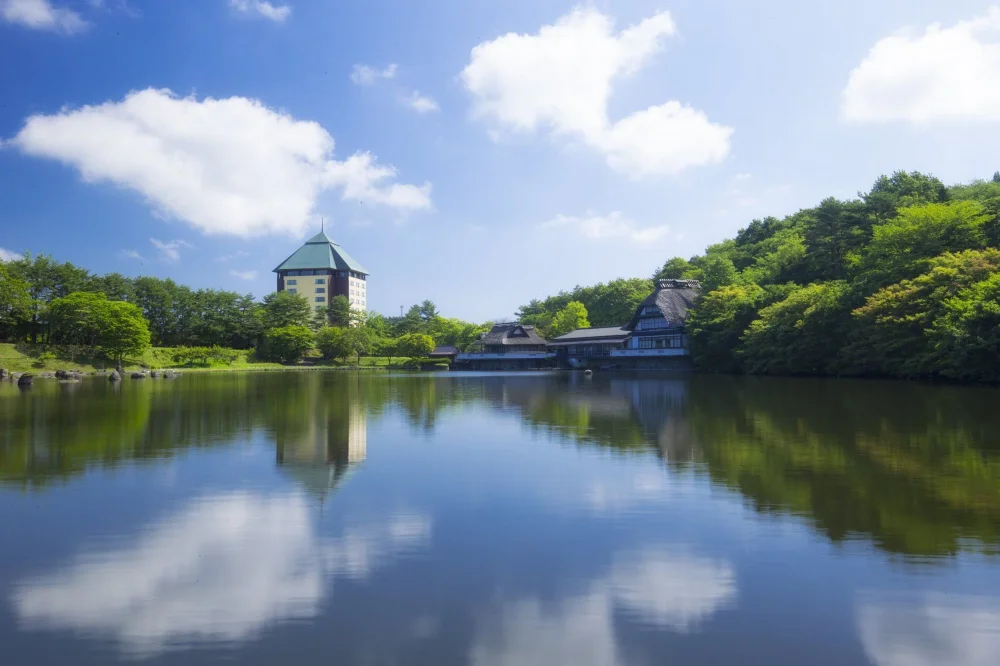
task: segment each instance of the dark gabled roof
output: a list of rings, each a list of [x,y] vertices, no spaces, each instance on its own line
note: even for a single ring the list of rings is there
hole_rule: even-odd
[[[449,356],[461,353],[457,347],[449,345],[436,346],[433,351],[429,355],[430,357],[441,356]]]
[[[296,270],[346,270],[368,275],[368,272],[341,247],[332,241],[323,231],[308,241],[274,270],[273,272]]]
[[[561,346],[580,343],[601,341],[610,342],[618,342],[623,340],[629,335],[629,331],[619,327],[600,327],[598,328],[591,328],[579,329],[555,338],[550,342],[550,346]]]
[[[643,309],[648,305],[655,305],[664,318],[673,326],[681,327],[688,317],[689,311],[700,292],[700,283],[696,280],[675,280],[668,279],[659,281],[657,290],[648,296],[637,308],[631,320],[624,328],[632,332],[642,316]]]
[[[523,325],[515,323],[495,324],[490,331],[483,334],[474,344],[478,346],[545,346],[546,342],[531,325]]]

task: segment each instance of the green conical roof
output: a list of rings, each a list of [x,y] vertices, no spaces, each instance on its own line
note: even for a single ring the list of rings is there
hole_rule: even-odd
[[[337,244],[332,241],[323,231],[310,239],[300,248],[277,267],[273,272],[296,270],[347,270],[368,275],[368,271]]]

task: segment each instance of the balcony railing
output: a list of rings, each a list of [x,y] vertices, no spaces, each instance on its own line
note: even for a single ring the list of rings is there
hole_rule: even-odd
[[[657,357],[680,356],[684,356],[688,354],[687,348],[664,348],[662,349],[626,349],[614,350],[610,353],[612,357]]]
[[[536,352],[520,352],[498,353],[463,353],[456,356],[456,361],[491,360],[515,360],[538,359],[546,359],[548,355],[547,352],[541,351]]]

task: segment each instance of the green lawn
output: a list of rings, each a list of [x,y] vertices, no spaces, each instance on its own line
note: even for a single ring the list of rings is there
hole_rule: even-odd
[[[171,368],[182,369],[187,372],[218,372],[256,370],[318,369],[327,368],[350,368],[354,367],[387,369],[390,359],[379,357],[362,357],[359,364],[353,359],[346,363],[315,358],[308,358],[302,363],[295,365],[286,365],[270,362],[253,362],[249,360],[250,351],[240,351],[237,360],[231,364],[211,367],[193,367],[177,366],[173,361],[171,348],[154,348],[148,350],[142,357],[129,362],[125,369],[131,371],[147,368],[162,369]],[[15,372],[53,372],[58,369],[77,370],[88,372],[114,367],[107,359],[82,356],[73,359],[65,349],[53,347],[48,350],[50,354],[43,354],[43,349],[23,347],[19,349],[15,344],[0,343],[0,368]],[[393,367],[397,367],[410,359],[393,357]]]

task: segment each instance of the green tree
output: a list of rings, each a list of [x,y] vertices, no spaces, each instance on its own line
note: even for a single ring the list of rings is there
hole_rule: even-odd
[[[894,217],[900,208],[915,206],[931,203],[940,203],[948,200],[948,191],[941,181],[935,177],[915,172],[898,171],[889,176],[881,176],[869,192],[859,194],[865,205],[867,211],[875,223],[882,223]]]
[[[861,273],[870,291],[903,279],[914,277],[925,271],[929,265],[929,260],[946,252],[982,248],[986,242],[984,227],[989,218],[980,203],[969,201],[939,203],[901,209],[893,219],[874,227],[872,240],[863,251],[860,264]]]
[[[760,310],[758,318],[752,322],[743,336],[744,346],[742,352],[746,368],[752,373],[777,374],[823,374],[835,371],[838,360],[837,354],[844,347],[849,332],[851,305],[851,290],[845,281],[810,284],[794,290],[784,299]]]
[[[434,303],[429,300],[424,300],[420,305],[418,309],[420,317],[424,323],[428,323],[432,322],[439,317],[439,313]]]
[[[741,337],[746,329],[756,317],[757,309],[765,297],[765,289],[753,284],[726,286],[701,296],[687,323],[690,353],[696,365],[703,370],[714,372],[737,372],[742,368],[738,355]]]
[[[263,325],[265,329],[285,328],[290,326],[307,327],[312,319],[312,308],[302,295],[286,291],[269,293],[263,300]]]
[[[706,258],[703,268],[702,287],[705,291],[710,292],[725,286],[731,285],[738,281],[739,274],[730,258],[722,255],[711,255]]]
[[[854,310],[853,315],[857,322],[855,340],[848,346],[847,355],[851,372],[863,374],[884,374],[900,376],[915,376],[936,374],[938,367],[935,348],[936,339],[927,335],[936,320],[943,315],[946,302],[964,289],[986,279],[1000,269],[1000,250],[969,250],[958,253],[946,253],[929,261],[929,271],[920,276],[887,286],[868,297],[863,305]]]
[[[550,337],[557,337],[581,328],[590,328],[587,309],[581,302],[573,301],[568,304],[554,316],[551,324],[547,332]]]
[[[666,262],[654,275],[654,280],[659,279],[694,279],[696,276],[692,274],[697,270],[688,260],[680,257],[673,257]]]
[[[132,303],[117,301],[108,301],[100,315],[102,319],[99,347],[102,352],[120,366],[126,358],[139,356],[150,347],[150,333],[147,321],[138,307]]]
[[[299,325],[290,325],[271,329],[266,332],[266,341],[268,353],[270,357],[285,363],[293,363],[299,361],[305,353],[312,349],[314,342],[314,336],[312,332],[307,326]]]
[[[402,356],[413,358],[423,358],[428,356],[433,350],[435,346],[433,338],[429,335],[417,333],[412,333],[401,336],[397,341],[396,348],[396,353]]]
[[[346,329],[344,332],[346,341],[352,353],[356,355],[359,365],[361,355],[371,355],[376,349],[377,337],[372,330],[364,326],[359,326]]]
[[[49,304],[48,319],[52,329],[50,339],[57,344],[76,345],[94,350],[100,343],[110,315],[108,308],[109,301],[104,293],[76,292],[54,300]]]
[[[351,325],[353,316],[353,309],[348,298],[342,295],[338,295],[330,299],[329,311],[329,321],[332,326],[339,327],[347,327]]]
[[[940,374],[957,379],[977,381],[1000,382],[1000,272],[994,272],[985,279],[961,290],[954,297],[945,300],[942,314],[934,323],[930,333],[932,340],[936,342],[937,369]]]
[[[319,330],[316,335],[316,343],[318,348],[326,359],[341,359],[345,360],[353,351],[353,346],[347,334],[349,329],[341,327],[328,326]]]
[[[27,320],[31,310],[31,299],[28,284],[24,281],[12,275],[4,262],[0,260],[0,335],[10,335],[21,324]]]

